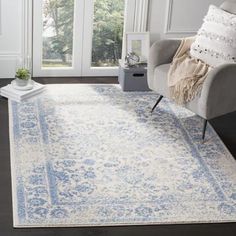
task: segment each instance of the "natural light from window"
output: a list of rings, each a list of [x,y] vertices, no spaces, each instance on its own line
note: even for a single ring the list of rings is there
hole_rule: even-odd
[[[123,29],[124,21],[124,14],[125,0],[94,0],[94,13],[93,34],[92,57],[92,67],[109,67],[118,66],[118,61],[121,57],[122,51]]]
[[[77,16],[78,12],[75,12],[77,1],[75,0],[43,0],[42,11],[43,30],[42,37],[42,52],[41,56],[42,68],[62,68],[72,68],[74,65],[75,56],[83,52],[73,50],[73,47],[79,43],[83,43],[73,40],[78,39],[78,35],[73,35],[75,24],[74,19],[78,20]],[[83,8],[87,11],[91,11],[93,15],[92,34],[89,40],[83,36],[84,40],[83,44],[90,44],[91,54],[86,56],[91,59],[91,67],[113,67],[118,66],[118,61],[121,57],[122,49],[124,18],[125,0],[94,0],[90,8]],[[83,35],[87,28],[92,26],[80,24],[80,27],[85,28],[79,32]],[[82,15],[80,20],[86,22]],[[91,14],[84,14],[87,18]],[[86,5],[86,0],[80,0],[83,1]]]
[[[43,3],[43,48],[42,63],[43,67],[72,67],[73,37],[74,13],[74,0],[44,0]]]

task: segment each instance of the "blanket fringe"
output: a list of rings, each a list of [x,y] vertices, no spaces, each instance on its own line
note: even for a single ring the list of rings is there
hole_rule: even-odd
[[[170,93],[171,98],[178,104],[182,105],[187,103],[193,100],[201,91],[204,82],[208,74],[211,69],[212,68],[205,63],[192,57],[189,53],[190,48],[192,43],[194,42],[195,38],[191,37],[192,38],[186,38],[182,40],[181,44],[174,57],[169,70],[168,75],[168,85]]]

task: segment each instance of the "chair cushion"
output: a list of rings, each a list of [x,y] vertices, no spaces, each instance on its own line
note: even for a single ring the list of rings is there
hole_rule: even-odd
[[[199,31],[195,42],[192,44],[190,54],[194,57],[203,61],[211,66],[215,67],[225,63],[232,63],[236,62],[236,15],[232,14],[221,9],[215,6],[211,5],[208,12],[203,24]]]
[[[167,76],[170,66],[170,64],[163,64],[165,65],[161,65],[155,68],[153,82],[153,88],[150,88],[153,90],[162,95],[166,97],[169,97],[169,90],[167,80]]]
[[[170,99],[170,94],[168,85],[167,81],[167,77],[170,66],[170,64],[164,64],[155,68],[152,86],[152,87],[149,88],[155,91],[159,94],[164,96],[165,97]],[[199,94],[195,99],[188,103],[184,105],[185,107],[204,118],[207,119],[206,108],[206,104],[202,104],[201,99],[201,95]]]

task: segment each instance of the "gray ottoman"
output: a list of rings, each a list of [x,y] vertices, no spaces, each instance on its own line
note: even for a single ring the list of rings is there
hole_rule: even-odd
[[[147,83],[147,67],[126,67],[122,61],[120,61],[119,64],[119,75],[118,79],[120,84],[123,91],[150,91],[150,90]]]

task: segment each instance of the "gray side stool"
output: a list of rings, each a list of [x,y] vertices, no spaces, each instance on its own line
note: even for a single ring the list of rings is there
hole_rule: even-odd
[[[118,79],[120,84],[123,91],[150,91],[147,81],[147,67],[142,66],[138,67],[128,67],[124,65],[123,61],[120,60],[119,63],[119,75]]]

